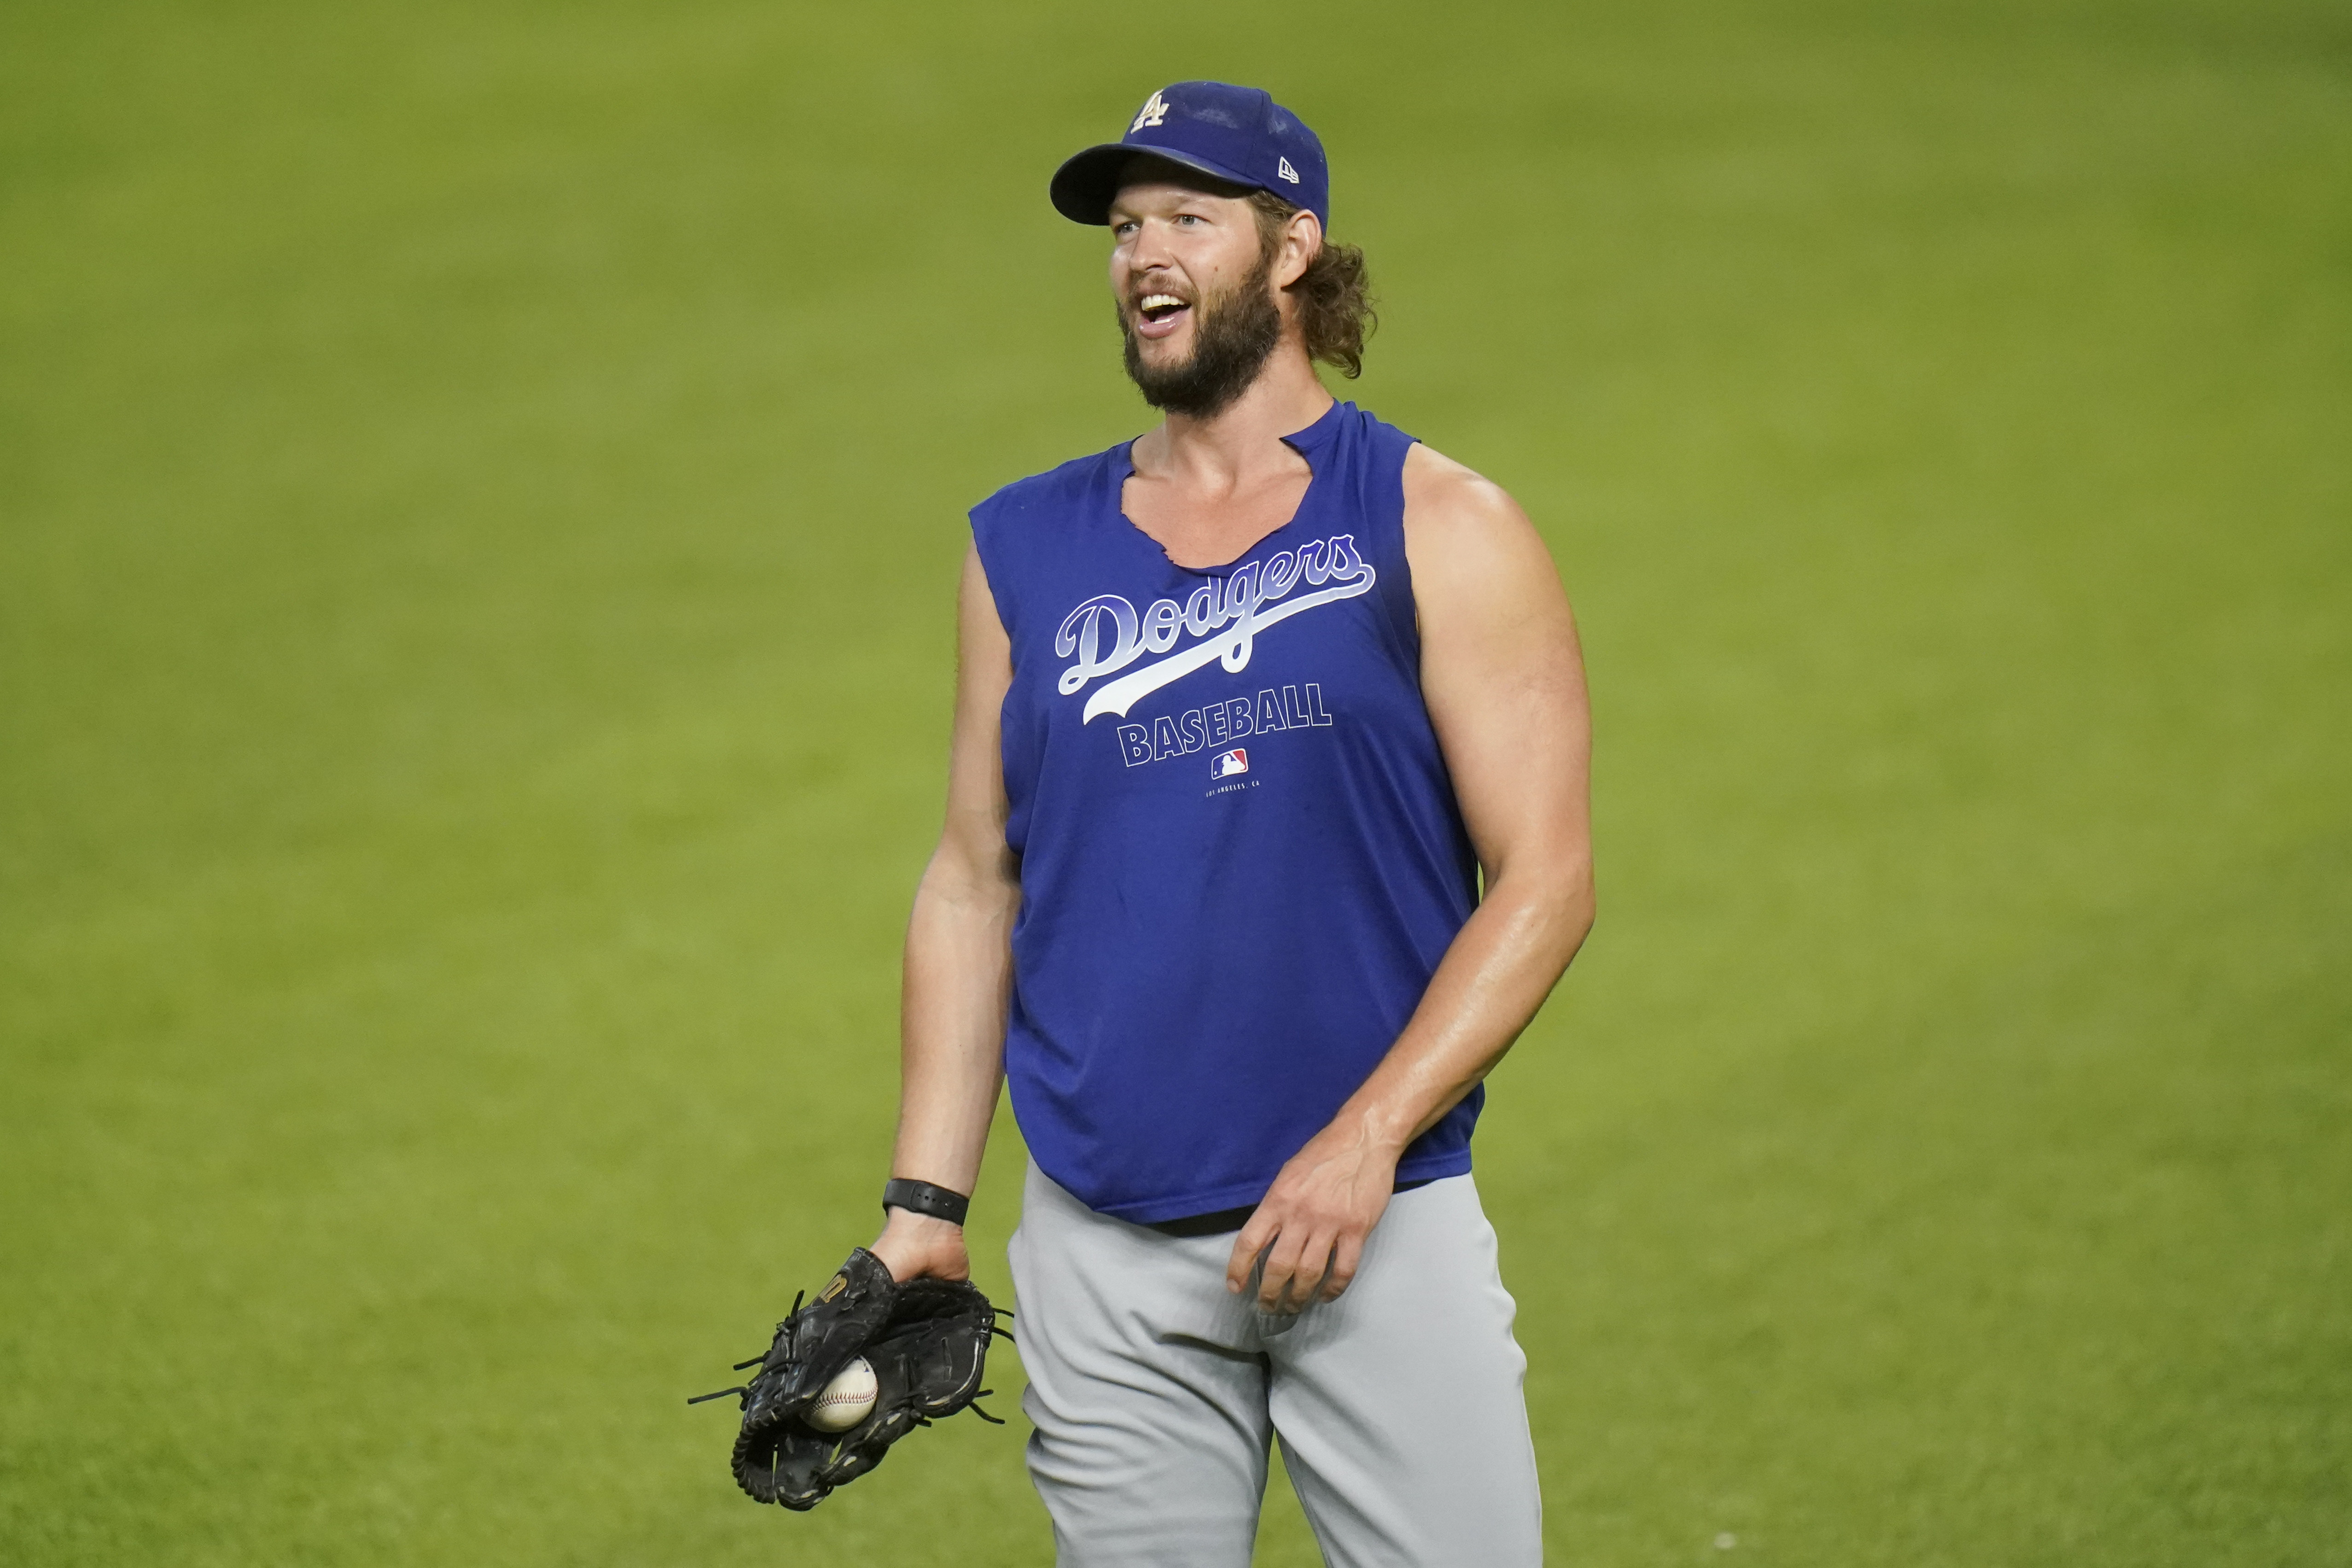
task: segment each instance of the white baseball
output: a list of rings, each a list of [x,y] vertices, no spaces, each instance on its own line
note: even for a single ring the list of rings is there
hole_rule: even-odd
[[[856,1359],[826,1385],[804,1418],[808,1426],[827,1433],[846,1431],[865,1420],[874,1408],[879,1391],[876,1374],[866,1359]]]

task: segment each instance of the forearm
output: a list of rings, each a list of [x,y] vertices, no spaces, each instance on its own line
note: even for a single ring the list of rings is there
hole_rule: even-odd
[[[1445,1115],[1493,1069],[1537,1013],[1579,949],[1592,922],[1594,906],[1589,864],[1580,858],[1508,871],[1498,877],[1449,948],[1411,1020],[1379,1066],[1335,1117],[1325,1136],[1364,1145],[1393,1158]]]
[[[902,1097],[891,1173],[971,1194],[975,1184],[1003,1076],[1003,1047],[1011,975],[1010,932],[1018,906],[1018,888],[1007,875],[962,869],[944,851],[932,861],[917,893],[907,942],[902,1001]]]
[[[1399,1160],[1411,1142],[1435,1123],[1491,1070],[1537,1011],[1574,955],[1591,922],[1592,900],[1587,863],[1579,852],[1538,870],[1526,861],[1517,872],[1499,875],[1450,946],[1413,1016],[1372,1074],[1326,1126],[1290,1161],[1236,1240],[1228,1259],[1228,1289],[1248,1289],[1254,1267],[1263,1268],[1257,1289],[1261,1305],[1274,1310],[1318,1292],[1328,1300],[1345,1291],[1361,1259],[1364,1241],[1389,1202]]]

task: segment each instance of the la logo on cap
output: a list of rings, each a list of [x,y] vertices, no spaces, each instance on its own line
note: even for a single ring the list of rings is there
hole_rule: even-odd
[[[1161,125],[1169,110],[1160,90],[1155,90],[1141,107],[1129,128],[1129,134],[1147,127],[1156,127]]]

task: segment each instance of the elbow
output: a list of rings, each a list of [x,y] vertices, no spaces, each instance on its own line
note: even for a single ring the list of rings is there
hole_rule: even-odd
[[[1558,920],[1564,950],[1561,962],[1563,969],[1580,948],[1592,928],[1597,916],[1597,898],[1590,860],[1585,860],[1577,867],[1562,889]]]
[[[1577,855],[1514,865],[1506,875],[1496,879],[1488,897],[1507,896],[1517,905],[1517,914],[1534,944],[1546,952],[1563,972],[1582,945],[1595,921],[1597,901],[1590,857]]]
[[[916,895],[918,905],[927,902],[959,910],[982,910],[993,911],[1018,907],[1020,888],[1018,860],[1000,843],[977,846],[950,837],[941,841],[920,878]]]

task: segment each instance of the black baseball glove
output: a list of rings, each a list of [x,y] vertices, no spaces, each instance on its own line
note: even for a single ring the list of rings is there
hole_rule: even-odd
[[[688,1404],[739,1394],[744,1415],[732,1452],[732,1471],[740,1489],[754,1500],[803,1511],[881,1462],[891,1445],[915,1428],[970,1407],[984,1420],[1003,1424],[973,1403],[990,1391],[980,1388],[991,1336],[1011,1337],[983,1293],[967,1282],[919,1279],[898,1284],[879,1258],[858,1247],[814,1300],[795,1304],[765,1355],[736,1364],[760,1369],[749,1384],[690,1399]],[[861,1355],[876,1373],[877,1394],[871,1413],[845,1432],[821,1432],[805,1420],[827,1385]]]

